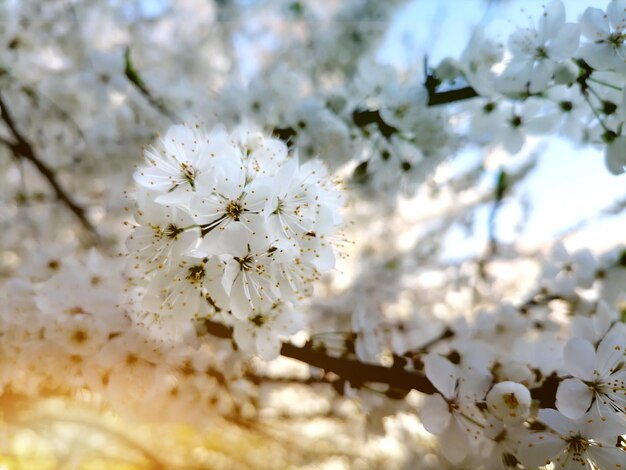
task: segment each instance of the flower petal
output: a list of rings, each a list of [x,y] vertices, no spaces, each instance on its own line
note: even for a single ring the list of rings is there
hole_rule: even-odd
[[[446,398],[451,398],[455,396],[455,389],[457,378],[457,372],[455,366],[448,360],[436,354],[429,354],[424,359],[424,370],[427,377],[439,392]]]
[[[547,464],[564,450],[566,444],[559,437],[547,432],[542,432],[530,435],[521,442],[518,451],[518,456],[522,464],[528,468],[535,468],[543,466]]]
[[[596,356],[595,367],[600,377],[606,377],[615,371],[616,366],[625,360],[626,342],[626,337],[619,331],[610,331],[598,345]]]
[[[575,378],[565,380],[558,386],[556,397],[556,405],[559,411],[568,418],[575,419],[581,418],[588,410],[593,398],[593,394],[589,387],[580,380]]]
[[[459,422],[460,418],[453,416],[453,419],[451,420],[449,425],[440,436],[440,442],[444,444],[442,455],[454,465],[459,463],[468,455],[469,447],[468,436],[463,432],[462,423]]]
[[[587,8],[581,17],[579,21],[582,28],[582,34],[591,41],[596,41],[609,36],[610,32],[609,22],[605,15],[604,11],[598,8]]]
[[[547,426],[555,431],[562,436],[566,436],[572,433],[576,433],[580,427],[577,422],[568,418],[558,411],[553,409],[540,409],[538,415],[539,419]]]
[[[564,361],[567,368],[571,374],[585,381],[592,381],[594,378],[594,374],[595,350],[592,344],[585,340],[580,338],[572,338],[566,345],[564,351]]]
[[[435,394],[426,396],[423,401],[419,415],[425,429],[432,434],[438,434],[442,432],[450,422],[451,414],[447,403],[440,394],[435,393]]]
[[[616,447],[611,447],[605,446],[601,447],[597,446],[592,446],[587,450],[587,454],[591,457],[592,461],[597,465],[597,468],[604,469],[619,469],[624,468],[626,460],[626,450]]]

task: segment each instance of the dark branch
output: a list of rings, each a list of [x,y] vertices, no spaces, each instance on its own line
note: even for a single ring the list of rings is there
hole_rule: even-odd
[[[440,92],[436,91],[441,83],[441,81],[431,74],[426,77],[424,85],[428,93],[428,106],[436,106],[469,99],[479,96],[475,89],[469,86],[461,88]]]
[[[429,75],[426,80],[425,84],[428,94],[427,106],[437,106],[470,99],[480,95],[471,87],[465,87],[457,89],[439,92],[436,90],[440,82],[433,77]],[[382,136],[388,139],[399,131],[397,128],[385,122],[381,115],[379,110],[359,109],[355,109],[351,115],[353,123],[358,127],[363,129],[370,125],[375,125],[378,129]],[[282,127],[273,129],[273,135],[289,144],[297,134],[297,130],[292,127]]]
[[[376,124],[379,130],[384,137],[387,138],[398,132],[398,129],[387,124],[382,118],[378,110],[355,110],[352,114],[352,118],[355,125],[362,128],[372,124]]]
[[[428,106],[437,106],[445,104],[449,104],[455,102],[462,101],[476,97],[480,95],[471,87],[465,87],[458,89],[441,92],[434,92],[429,94]]]
[[[97,231],[86,216],[85,209],[73,200],[68,193],[57,180],[55,172],[42,161],[36,153],[32,145],[21,133],[18,129],[12,116],[4,100],[0,94],[0,112],[3,120],[6,124],[15,142],[10,142],[2,139],[2,143],[8,146],[16,157],[21,157],[31,162],[42,176],[46,179],[53,190],[57,198],[68,207],[86,229],[97,236]]]
[[[402,397],[412,389],[428,394],[437,393],[436,389],[423,372],[409,370],[404,367],[404,361],[394,361],[394,366],[388,367],[380,365],[365,363],[353,358],[329,356],[325,351],[312,348],[310,344],[301,347],[288,343],[283,343],[281,350],[282,356],[296,359],[313,366],[335,374],[357,389],[366,383],[374,383],[387,384],[397,397]],[[542,407],[549,408],[555,406],[556,389],[559,383],[559,377],[552,375],[546,379],[540,387],[531,390],[532,397],[540,402]],[[222,324],[207,319],[204,323],[205,332],[213,336],[225,339],[232,339],[232,331]]]

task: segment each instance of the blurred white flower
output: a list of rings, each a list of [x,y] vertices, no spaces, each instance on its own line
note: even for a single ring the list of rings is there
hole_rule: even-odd
[[[587,8],[580,19],[583,35],[589,42],[580,47],[580,54],[587,63],[598,70],[614,70],[626,73],[626,46],[624,36],[626,28],[626,0],[612,0],[606,8],[606,12],[598,8],[592,7]]]

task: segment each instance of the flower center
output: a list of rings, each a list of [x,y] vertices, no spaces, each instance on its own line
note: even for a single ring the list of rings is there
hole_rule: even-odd
[[[247,256],[243,258],[235,257],[234,256],[234,260],[239,263],[241,272],[242,271],[248,271],[252,270],[255,266],[254,262],[254,258],[250,255]]]
[[[251,322],[257,327],[261,327],[266,323],[267,319],[268,318],[260,314],[250,318],[250,322]]]
[[[541,60],[546,59],[550,56],[548,56],[548,52],[546,48],[542,46],[543,47],[538,47],[535,51],[535,59],[537,60]]]
[[[507,393],[503,394],[503,400],[507,407],[511,408],[509,409],[514,409],[518,407],[519,406],[519,402],[516,397],[514,393]]]
[[[239,221],[241,215],[244,211],[244,208],[238,200],[231,200],[227,205],[225,211],[227,216],[235,221]]]
[[[613,47],[616,48],[622,47],[621,46],[623,42],[626,37],[626,34],[624,34],[620,31],[616,31],[608,37],[606,41]]]
[[[170,223],[165,229],[163,233],[166,237],[170,239],[174,239],[178,237],[179,234],[183,232],[183,229],[180,228],[175,225]]]
[[[188,274],[186,277],[192,284],[196,284],[202,281],[205,275],[205,268],[201,265],[194,265],[188,269]]]
[[[272,212],[273,215],[277,215],[283,212],[285,205],[284,201],[279,198],[278,197],[276,209]]]
[[[72,341],[78,344],[82,344],[84,342],[88,339],[88,336],[86,332],[82,330],[76,330],[72,335]]]
[[[589,446],[589,442],[580,435],[576,435],[565,439],[569,453],[576,455],[581,455],[586,452]]]
[[[194,183],[198,173],[196,169],[192,166],[183,162],[180,163],[181,171],[182,178],[190,184],[194,189]]]

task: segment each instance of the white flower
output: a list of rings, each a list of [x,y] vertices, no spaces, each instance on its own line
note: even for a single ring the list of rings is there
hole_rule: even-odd
[[[428,98],[426,89],[420,85],[413,85],[405,84],[402,86],[392,82],[385,87],[380,114],[384,122],[401,130],[412,131],[415,124],[424,119],[424,111]]]
[[[430,432],[439,436],[439,441],[443,447],[443,455],[454,464],[459,463],[467,456],[473,440],[481,434],[485,421],[482,412],[477,408],[476,403],[482,402],[491,382],[491,378],[488,374],[473,370],[462,371],[449,361],[436,354],[429,354],[424,359],[425,373],[427,377],[440,393],[427,396],[421,406],[420,417],[425,428]]]
[[[457,60],[450,57],[446,57],[438,65],[435,70],[435,76],[440,80],[448,80],[452,81],[460,75],[461,71],[461,66]]]
[[[300,156],[315,158],[323,155],[331,158],[325,158],[325,163],[332,168],[336,168],[345,163],[352,157],[353,151],[349,128],[343,120],[338,116],[339,110],[331,111],[322,100],[309,97],[300,102],[297,108],[286,116],[286,122],[290,123],[292,128],[297,130],[294,145],[297,149]],[[338,99],[343,104],[336,107],[343,108],[345,104],[342,97]]]
[[[556,84],[569,85],[573,84],[579,75],[579,68],[574,62],[570,61],[565,61],[557,64],[554,70],[554,81]]]
[[[99,325],[100,329],[108,332],[120,327],[120,322],[123,318],[123,293],[125,280],[122,274],[119,262],[101,257],[96,252],[90,253],[91,261],[87,266],[74,260],[65,262],[57,273],[49,279],[39,285],[35,297],[35,302],[42,314],[48,316],[51,322],[60,323],[70,321],[73,317],[86,315]]]
[[[591,112],[590,108],[584,97],[576,87],[562,86],[556,86],[546,90],[546,97],[557,105],[555,111],[560,122],[558,131],[578,144],[584,140],[587,127]],[[565,64],[573,65],[570,61]]]
[[[259,234],[253,236],[240,225],[231,225],[225,229],[222,240],[221,249],[224,253],[221,257],[225,263],[225,271],[222,280],[222,284],[226,294],[230,296],[230,307],[234,315],[239,319],[243,320],[267,308],[278,301],[280,296],[280,283],[276,276],[273,266],[275,259],[282,251],[277,248],[275,242]]]
[[[206,317],[216,311],[215,298],[224,299],[224,294],[219,292],[221,286],[220,282],[224,273],[224,266],[217,258],[203,259],[187,256],[183,256],[176,259],[168,272],[160,276],[153,278],[147,286],[147,294],[144,299],[144,307],[151,311],[159,313],[162,317],[176,317],[177,322],[183,322]]]
[[[242,160],[247,173],[250,177],[265,176],[270,176],[275,174],[281,164],[287,157],[287,146],[283,141],[273,138],[269,138],[261,132],[252,130],[247,124],[243,124],[232,132],[232,140],[238,147],[243,156]]]
[[[171,260],[191,250],[198,242],[200,235],[200,230],[192,217],[184,211],[175,207],[155,203],[154,200],[157,195],[146,191],[139,191],[137,196],[138,208],[135,213],[135,218],[138,225],[127,239],[126,244],[129,254],[134,260],[134,268],[145,274],[150,273],[156,269],[164,269],[169,267]]]
[[[480,461],[482,468],[495,469],[513,469],[518,468],[517,448],[522,436],[525,434],[524,428],[517,426],[508,426],[501,421],[492,416],[488,416],[484,434],[489,439],[484,441],[484,450],[481,452]]]
[[[268,361],[274,359],[279,355],[282,344],[282,339],[295,333],[304,327],[303,317],[288,304],[282,302],[274,305],[266,311],[260,311],[254,315],[242,320],[235,320],[234,325],[233,336],[238,346],[244,350],[258,355],[263,359]]]
[[[626,47],[624,35],[626,28],[626,0],[613,0],[607,6],[606,13],[600,9],[591,7],[586,9],[580,20],[583,36],[587,38],[589,42],[580,48],[580,53],[584,60],[595,69],[602,70],[613,70],[626,73]]]
[[[539,413],[539,419],[551,430],[532,434],[521,441],[518,452],[521,463],[530,468],[546,465],[550,462],[555,464],[556,468],[571,469],[577,468],[610,470],[622,468],[626,463],[626,452],[623,448],[615,446],[617,436],[624,432],[625,427],[603,420],[595,412],[590,412],[576,421],[568,418],[557,411],[552,409],[541,409]]]
[[[578,48],[580,31],[578,25],[565,22],[565,9],[563,3],[559,0],[553,0],[545,8],[537,28],[518,29],[510,38],[509,45],[513,56],[505,71],[500,78],[500,83],[503,91],[520,92],[525,91],[527,86],[529,93],[537,93],[545,90],[555,71],[556,61],[572,58]]]
[[[556,108],[553,104],[542,99],[532,97],[525,100],[521,106],[513,106],[506,102],[489,102],[484,105],[480,113],[475,113],[472,119],[470,132],[473,137],[492,144],[500,143],[508,153],[515,154],[521,150],[525,142],[527,134],[544,134],[552,131],[557,125],[559,115],[550,111],[550,107]]]
[[[202,228],[203,239],[198,248],[202,252],[211,255],[220,254],[214,249],[222,230],[230,224],[237,222],[245,225],[249,232],[253,232],[262,222],[262,211],[271,194],[268,181],[261,178],[249,181],[246,168],[240,158],[222,161],[212,172],[198,179],[198,190],[191,202],[191,209],[193,217]]]
[[[560,295],[572,295],[577,287],[591,287],[596,275],[597,263],[592,253],[587,249],[582,249],[570,255],[562,243],[558,242],[553,247],[550,254],[550,259],[545,263],[542,274],[542,279],[541,283],[552,293]]]
[[[299,237],[316,230],[317,215],[320,209],[328,210],[326,206],[317,202],[318,190],[321,186],[320,181],[326,176],[324,173],[316,174],[324,170],[323,166],[316,168],[310,164],[303,166],[299,165],[298,158],[294,157],[285,162],[274,177],[273,181],[276,186],[276,190],[265,206],[264,212],[270,233],[274,238],[290,240],[294,237]],[[328,227],[321,226],[320,229],[328,233]],[[325,217],[321,216],[320,222],[324,221]]]
[[[494,79],[494,75],[492,71],[493,66],[502,60],[503,54],[503,45],[494,41],[486,37],[483,29],[477,29],[472,35],[468,44],[461,57],[460,61],[465,77],[471,86],[483,96],[493,96],[495,92],[493,84]]]
[[[155,200],[160,203],[174,203],[187,201],[195,189],[197,177],[208,170],[212,163],[206,137],[188,127],[181,125],[176,125],[169,128],[165,136],[161,141],[162,148],[151,147],[145,151],[145,157],[149,166],[139,168],[134,174],[134,178],[137,184],[160,194]]]
[[[515,424],[523,422],[530,415],[531,396],[529,390],[523,385],[519,383],[509,381],[505,381],[494,385],[487,395],[487,405],[489,410],[492,414],[506,423]]]
[[[603,418],[612,418],[618,413],[624,418],[626,402],[626,335],[623,328],[617,328],[610,331],[595,349],[593,345],[586,340],[579,338],[572,338],[565,347],[564,358],[567,369],[575,377],[562,381],[557,391],[557,407],[564,415],[574,419],[579,418],[585,414],[595,400],[595,408]]]
[[[62,322],[57,323],[46,329],[46,337],[51,343],[59,345],[70,354],[74,354],[84,357],[88,357],[96,353],[102,346],[105,343],[108,333],[95,318],[89,318],[89,314],[76,314]]]

